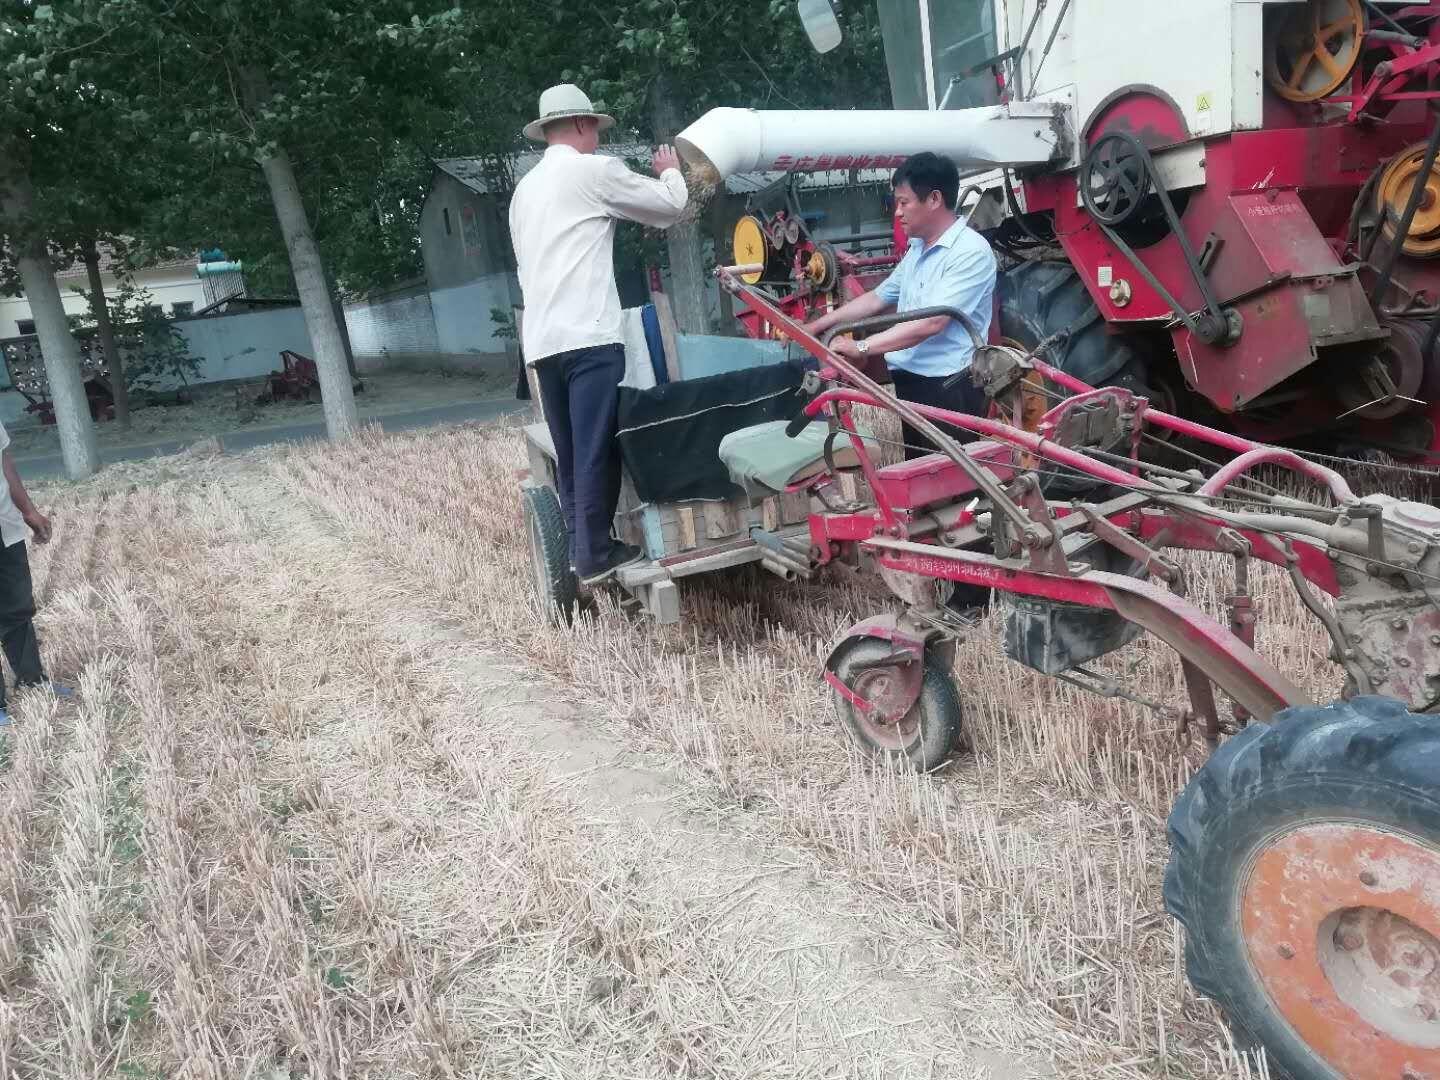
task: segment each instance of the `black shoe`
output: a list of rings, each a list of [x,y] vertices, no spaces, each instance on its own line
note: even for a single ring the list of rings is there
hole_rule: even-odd
[[[589,586],[604,582],[620,569],[642,561],[646,555],[641,548],[631,545],[614,543],[606,560],[599,568],[583,574],[580,579],[582,584]]]

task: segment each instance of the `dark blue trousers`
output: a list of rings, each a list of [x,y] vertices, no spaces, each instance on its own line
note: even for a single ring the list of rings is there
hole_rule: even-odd
[[[625,372],[623,347],[616,344],[581,349],[546,357],[535,364],[542,402],[556,453],[559,494],[570,538],[572,561],[582,577],[603,567],[612,546],[611,531],[621,486],[621,461],[616,441],[618,385]]]

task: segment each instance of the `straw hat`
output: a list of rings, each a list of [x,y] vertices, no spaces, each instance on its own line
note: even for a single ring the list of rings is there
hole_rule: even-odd
[[[532,141],[544,142],[543,127],[556,120],[585,116],[598,118],[601,132],[613,126],[615,122],[612,116],[596,111],[589,97],[575,85],[565,83],[550,87],[541,94],[539,101],[539,118],[528,124],[523,130],[524,135]]]

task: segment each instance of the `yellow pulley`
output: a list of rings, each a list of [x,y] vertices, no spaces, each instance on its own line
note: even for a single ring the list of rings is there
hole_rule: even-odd
[[[755,216],[747,215],[738,220],[732,233],[732,248],[735,265],[740,266],[762,265],[767,262],[770,252],[764,229],[760,221]],[[763,270],[756,270],[739,275],[748,284],[756,284],[763,276]]]
[[[1360,58],[1365,34],[1365,22],[1360,0],[1307,0],[1274,19],[1266,33],[1265,46],[1266,74],[1269,85],[1284,99],[1301,103],[1319,101],[1336,91],[1350,75]]]
[[[1426,152],[1425,143],[1417,143],[1405,149],[1386,165],[1376,185],[1376,205],[1384,216],[1384,233],[1387,239],[1393,241],[1396,229],[1417,183],[1423,181],[1424,189],[1402,246],[1403,253],[1414,257],[1428,258],[1440,255],[1440,169],[1434,167],[1422,181],[1420,175]]]

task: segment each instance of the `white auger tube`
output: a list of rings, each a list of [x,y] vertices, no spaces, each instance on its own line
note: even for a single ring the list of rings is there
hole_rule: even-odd
[[[692,168],[713,170],[719,179],[738,173],[761,171],[803,171],[896,166],[906,157],[926,150],[951,157],[965,174],[997,167],[1022,167],[1056,162],[1068,156],[1064,105],[1043,102],[1025,102],[999,106],[949,111],[766,111],[732,108],[713,108],[674,139],[679,154]]]

